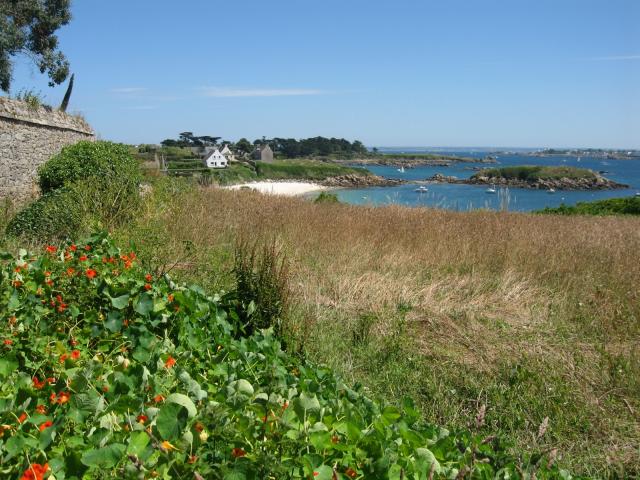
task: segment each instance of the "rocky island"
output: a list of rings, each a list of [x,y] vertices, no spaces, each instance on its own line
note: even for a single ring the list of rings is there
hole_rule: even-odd
[[[628,185],[617,183],[591,170],[565,166],[556,167],[530,165],[525,166],[516,166],[487,169],[482,170],[467,179],[459,179],[454,177],[437,174],[427,180],[435,182],[468,184],[489,185],[546,190],[596,190],[628,188]]]

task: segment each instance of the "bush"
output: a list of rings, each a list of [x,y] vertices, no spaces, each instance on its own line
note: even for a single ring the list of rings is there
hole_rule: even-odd
[[[6,233],[11,236],[33,239],[61,239],[73,237],[81,228],[83,216],[78,208],[77,196],[70,188],[64,188],[44,195],[30,204],[16,214],[6,227]]]
[[[337,195],[333,193],[323,192],[322,192],[318,195],[319,196],[315,198],[314,203],[339,203],[339,201]]]
[[[90,178],[109,178],[119,183],[125,183],[132,187],[137,185],[141,179],[138,162],[131,155],[129,148],[125,145],[102,141],[93,142],[83,141],[64,148],[59,154],[53,157],[38,169],[39,185],[43,193],[52,191],[73,182]]]

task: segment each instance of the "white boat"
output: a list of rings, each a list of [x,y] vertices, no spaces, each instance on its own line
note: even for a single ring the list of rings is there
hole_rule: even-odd
[[[422,193],[428,192],[428,188],[425,186],[420,186],[413,191],[417,192]]]
[[[494,194],[498,192],[497,191],[495,187],[495,185],[493,185],[486,189],[486,193],[490,194]]]
[[[555,189],[551,188],[550,187],[547,191],[547,193],[552,194],[553,194],[557,191]]]
[[[398,169],[396,170],[401,173],[405,173],[405,171],[404,166],[402,166]]]

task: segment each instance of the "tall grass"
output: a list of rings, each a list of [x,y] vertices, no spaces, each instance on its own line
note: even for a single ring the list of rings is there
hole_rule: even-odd
[[[398,400],[407,393],[416,397],[426,419],[455,427],[467,426],[484,404],[486,431],[498,431],[519,449],[535,445],[538,426],[549,416],[547,448],[561,451],[558,461],[576,471],[588,474],[629,476],[639,474],[640,402],[640,220],[635,218],[549,216],[482,211],[465,213],[398,207],[359,207],[340,204],[315,204],[299,199],[268,197],[254,192],[211,190],[181,192],[141,215],[139,226],[130,226],[119,233],[126,238],[143,239],[152,224],[155,238],[143,245],[142,254],[167,260],[189,258],[175,274],[215,288],[234,286],[234,246],[237,238],[249,238],[258,243],[277,241],[290,263],[291,308],[282,329],[289,346],[338,369],[349,381],[361,381],[375,395]]]

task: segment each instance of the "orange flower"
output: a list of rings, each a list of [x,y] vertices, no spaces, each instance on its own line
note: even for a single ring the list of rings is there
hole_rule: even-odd
[[[76,340],[72,338],[71,338],[69,342],[71,346],[75,346],[78,345],[79,342]]]
[[[71,276],[75,273],[75,269],[71,267],[67,268],[66,272],[67,276]]]
[[[74,360],[78,360],[80,358],[81,354],[79,350],[73,350],[71,354],[71,358]]]
[[[72,244],[69,248],[70,250],[75,252],[76,250],[77,252],[77,246],[74,244]]]
[[[102,388],[102,390],[104,393],[108,393],[109,389],[109,386],[108,385],[104,385]]]
[[[85,251],[89,251],[91,250],[91,246],[89,245],[87,245],[84,247]]]
[[[163,448],[167,451],[175,450],[179,450],[177,448],[168,441],[165,441],[161,442],[162,449]]]
[[[90,279],[92,279],[96,277],[97,273],[97,271],[89,268],[89,269],[86,270],[86,276]]]
[[[3,344],[9,346],[13,344],[13,341],[9,339],[5,339],[3,342]]]
[[[71,393],[67,391],[68,392],[60,392],[58,395],[57,403],[61,405],[66,403],[70,400],[71,394]]]
[[[159,394],[152,398],[155,403],[160,403],[164,401],[165,399],[166,398],[162,395]]]
[[[346,475],[350,478],[354,478],[357,476],[357,472],[351,468],[347,468],[347,469],[345,472]]]
[[[45,282],[48,286],[52,287],[54,284],[54,283],[51,279],[47,279]]]
[[[46,252],[53,254],[54,253],[57,251],[57,247],[55,246],[50,245],[46,247]]]
[[[313,474],[314,478],[315,477],[319,476],[319,472],[318,471],[314,471]]]
[[[13,325],[17,322],[17,318],[14,316],[10,316],[8,320],[9,325]]]
[[[170,303],[174,301],[174,296],[173,294],[169,294],[167,298],[168,302]]]
[[[45,381],[38,381],[40,380],[36,377],[34,377],[33,376],[32,381],[34,388],[38,389],[38,390],[43,388],[45,385]]]
[[[176,364],[176,360],[171,356],[169,356],[165,362],[164,364],[167,369],[171,368]]]
[[[13,282],[13,286],[17,288],[19,288],[22,284],[22,282],[18,280],[14,280]]]
[[[39,429],[41,432],[48,428],[50,428],[53,424],[53,422],[49,420],[43,423],[39,426]]]
[[[65,353],[61,355],[60,354],[59,363],[63,364],[69,357],[69,355]]]
[[[56,398],[57,400],[56,393],[54,392],[52,392],[49,397],[50,402],[52,403],[56,403]]]
[[[246,453],[243,449],[239,448],[233,448],[231,453],[234,458],[244,457],[246,454]]]
[[[148,283],[147,282],[144,286],[144,288],[147,292],[148,291],[153,288],[152,287],[149,283]]]
[[[146,282],[151,282],[153,278],[151,274],[146,274],[145,277]]]
[[[79,260],[82,261],[87,261],[88,259],[89,258],[85,255],[83,255],[79,257]]]
[[[46,414],[46,406],[44,405],[39,405],[36,407],[36,411],[41,414]]]
[[[202,432],[204,429],[204,425],[202,423],[198,422],[194,425],[194,429],[199,432]]]
[[[190,455],[187,461],[189,464],[193,464],[197,461],[198,457],[194,455]]]
[[[27,471],[26,469],[20,479],[21,480],[43,480],[45,474],[49,469],[48,464],[41,465],[39,464],[31,464]]]
[[[138,423],[143,424],[148,420],[148,417],[145,415],[138,415],[136,419]]]
[[[27,413],[26,412],[22,412],[20,416],[18,418],[18,423],[23,423],[28,417]]]
[[[288,400],[287,402],[286,400],[283,405],[282,409],[285,410],[288,408],[289,404]]]
[[[44,272],[45,277],[49,277],[51,276],[51,272],[47,271]]]
[[[46,382],[50,385],[52,385],[56,383],[56,382],[55,378],[49,377],[47,379],[46,377]]]

